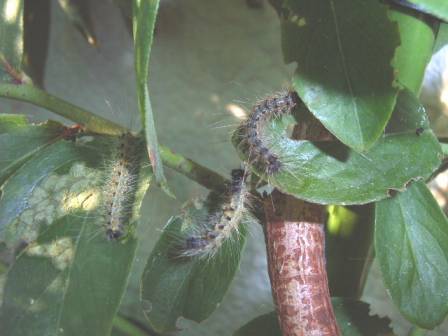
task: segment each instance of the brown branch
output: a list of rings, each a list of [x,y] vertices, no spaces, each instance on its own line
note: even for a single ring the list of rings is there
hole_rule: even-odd
[[[269,197],[265,198],[264,206],[266,217],[265,233],[268,257],[268,264],[272,290],[273,295],[283,336],[304,336],[315,335],[324,336],[328,335],[335,336],[341,335],[332,307],[327,276],[325,258],[325,237],[324,233],[325,211],[323,206],[302,201],[276,191]],[[294,130],[294,138],[302,138],[306,137],[310,140],[329,140],[333,137],[320,125],[312,121],[302,124]]]
[[[340,335],[331,302],[325,265],[324,211],[323,206],[304,202],[276,192],[272,201],[266,197],[265,208],[267,220],[265,230],[267,244],[269,272],[274,299],[277,309],[280,325],[284,336],[334,335]],[[279,205],[284,205],[283,209],[279,209]]]

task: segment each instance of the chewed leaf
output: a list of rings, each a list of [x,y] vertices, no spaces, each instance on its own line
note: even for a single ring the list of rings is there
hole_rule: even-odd
[[[26,181],[21,189],[16,186],[23,179],[22,171],[10,180],[6,185],[0,208],[5,215],[2,220],[1,239],[11,245],[15,244],[20,241],[31,242],[35,240],[42,229],[54,223],[58,218],[78,210],[93,210],[98,207],[101,199],[100,176],[95,170],[87,167],[81,163],[74,163],[66,174],[59,174],[43,170],[44,178],[32,176],[35,180]],[[14,188],[19,192],[15,198],[10,191]],[[41,167],[53,170],[54,166]],[[27,195],[23,202],[21,195]],[[29,169],[24,170],[29,173]]]
[[[184,317],[199,322],[207,318],[216,308],[222,300],[238,268],[246,234],[245,218],[243,218],[237,230],[233,230],[230,237],[224,240],[216,252],[204,258],[197,255],[181,257],[172,251],[178,247],[179,243],[190,237],[193,228],[200,228],[202,220],[213,220],[208,216],[209,210],[207,203],[198,208],[191,206],[183,217],[176,217],[171,219],[165,228],[147,263],[142,279],[141,299],[146,309],[145,314],[153,328],[160,332],[175,330],[178,317]]]
[[[10,245],[23,241],[30,243],[19,256],[8,274],[0,320],[2,331],[12,336],[33,335],[54,335],[63,332],[67,334],[106,335],[110,333],[112,321],[126,287],[137,244],[133,231],[137,224],[141,202],[150,182],[151,174],[150,169],[141,169],[138,176],[133,176],[132,188],[127,184],[108,185],[104,182],[110,178],[111,166],[116,166],[116,161],[121,158],[132,164],[140,162],[129,160],[129,154],[118,153],[127,149],[116,137],[80,135],[69,141],[60,140],[46,147],[16,170],[3,186],[0,207],[2,228],[1,237]],[[128,233],[122,240],[110,240],[107,234],[109,210],[106,196],[110,193],[133,199],[125,217],[119,210],[116,215]],[[143,152],[143,146],[136,145],[133,149]],[[118,188],[123,188],[133,196],[127,195]]]
[[[287,62],[297,62],[297,68],[293,77],[293,86],[314,116],[344,144],[358,151],[364,151],[370,148],[380,137],[385,126],[393,111],[398,90],[394,85],[394,70],[391,64],[395,50],[401,44],[397,25],[389,20],[386,6],[378,1],[350,0],[340,0],[316,1],[312,0],[296,1],[288,0],[283,2],[282,21],[282,41],[284,57]]]
[[[0,114],[0,184],[9,177],[12,172],[19,167],[42,149],[59,139],[64,128],[61,124],[51,121],[41,124],[29,124],[25,116],[18,115]]]
[[[40,231],[52,224],[61,217],[80,210],[93,212],[97,222],[98,232],[105,231],[100,235],[105,238],[109,213],[106,202],[107,196],[115,191],[104,182],[111,178],[106,174],[111,171],[109,167],[114,165],[114,153],[119,149],[116,139],[112,137],[95,137],[83,135],[72,141],[60,140],[40,150],[30,159],[12,172],[10,176],[2,186],[0,202],[0,239],[13,246],[20,241],[31,242],[36,239]],[[127,216],[122,216],[123,212],[118,211],[116,216],[120,216],[120,223],[127,232],[128,225],[123,222],[132,222],[136,220],[143,195],[149,185],[150,175],[146,170],[135,178],[131,175],[133,188],[127,188],[127,194],[132,193],[132,204],[126,208]],[[123,189],[123,183],[115,187]]]
[[[377,203],[375,215],[375,250],[379,261],[385,284],[389,291],[395,303],[405,317],[414,323],[426,329],[432,329],[444,320],[448,312],[448,220],[426,186],[421,180],[412,184],[406,191],[399,193],[394,197]]]
[[[392,332],[389,326],[390,320],[369,315],[369,305],[363,302],[350,299],[336,298],[332,298],[332,302],[335,312],[338,324],[341,330],[342,335],[347,336],[371,336],[384,335]],[[248,323],[236,331],[232,336],[280,336],[282,335],[278,321],[276,312],[272,312],[258,317]]]
[[[125,243],[119,244],[107,241],[102,235],[98,235],[98,227],[95,220],[84,216],[82,211],[75,214],[62,217],[51,227],[21,253],[8,273],[3,296],[3,303],[0,315],[0,322],[3,334],[11,336],[56,335],[62,332],[68,335],[108,335],[111,329],[112,321],[124,292],[137,245],[135,239],[129,239]]]
[[[280,170],[271,174],[264,167],[260,167],[250,147],[244,145],[249,136],[247,128],[242,127],[233,135],[233,142],[243,160],[248,161],[252,170],[271,184],[282,191],[298,198],[321,204],[364,204],[388,197],[391,189],[402,190],[410,180],[428,177],[440,164],[441,149],[436,137],[430,129],[424,109],[410,91],[405,90],[400,93],[394,113],[386,128],[386,132],[369,151],[361,154],[336,141],[325,141],[315,142],[304,140],[293,140],[287,137],[286,128],[293,122],[293,118],[289,116],[274,118],[269,122],[263,124],[259,140],[278,158],[282,165]],[[301,111],[299,118],[303,117],[306,111]]]
[[[31,213],[34,208],[38,211],[40,201],[40,189],[37,188],[41,181],[58,169],[65,167],[71,163],[82,160],[81,153],[70,142],[60,141],[41,150],[39,155],[28,161],[15,171],[9,179],[2,186],[2,193],[0,201],[0,213],[2,213],[0,220],[1,237],[3,241],[6,239],[13,244],[21,238],[28,235],[22,229],[27,222],[30,225],[38,225],[39,223]],[[38,231],[32,230],[36,232],[31,236],[35,238]],[[20,216],[24,216],[21,221]],[[53,205],[56,209],[57,204]]]

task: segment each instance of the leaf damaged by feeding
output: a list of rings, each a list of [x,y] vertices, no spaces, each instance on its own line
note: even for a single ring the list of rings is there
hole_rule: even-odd
[[[326,1],[314,1],[310,0],[296,1],[287,0],[283,2],[281,13],[282,37],[282,46],[285,63],[297,62],[297,66],[292,79],[293,86],[312,114],[345,145],[359,152],[366,152],[380,139],[383,131],[393,111],[399,89],[397,83],[397,74],[392,63],[396,50],[400,45],[400,36],[398,24],[390,20],[387,6],[377,1],[350,0]]]
[[[101,335],[109,335],[113,320],[126,287],[137,244],[135,239],[130,239],[122,244],[111,244],[101,235],[96,234],[97,229],[95,219],[83,216],[83,212],[79,211],[62,217],[41,234],[36,241],[29,244],[17,255],[14,263],[8,271],[6,283],[4,288],[3,303],[0,313],[0,321],[2,332],[8,335],[57,335],[63,330],[64,334]]]
[[[70,134],[66,140],[61,138],[53,144],[47,145],[14,172],[2,187],[2,196],[0,200],[0,208],[4,215],[0,218],[1,238],[10,245],[14,245],[21,241],[28,243],[36,239],[39,234],[60,217],[80,210],[84,217],[95,219],[97,234],[107,237],[107,224],[111,219],[106,212],[109,206],[112,188],[110,183],[111,179],[112,163],[117,162],[120,138],[109,136],[95,136],[84,133],[80,127],[68,128]],[[124,203],[114,204],[120,211],[113,213],[113,224],[127,224],[117,228],[123,231],[120,237],[127,237],[135,227],[142,198],[150,182],[149,169],[144,169],[141,175],[139,153],[144,151],[141,138],[128,136],[136,145],[126,149],[126,154],[121,159],[123,164],[120,174],[127,170],[127,178],[120,186],[120,192],[124,191]],[[63,127],[60,134],[68,134]],[[132,161],[132,165],[123,165]],[[125,157],[132,155],[132,160]]]
[[[414,95],[407,90],[402,90],[397,100],[397,104],[384,134],[370,150],[361,154],[349,148],[336,140],[328,140],[316,141],[312,139],[293,140],[288,137],[287,128],[292,124],[299,122],[298,127],[310,127],[310,112],[301,104],[294,109],[294,115],[282,114],[269,122],[260,124],[260,128],[257,132],[261,137],[263,146],[282,163],[282,169],[269,175],[265,166],[254,160],[250,145],[246,145],[248,134],[244,123],[234,134],[232,140],[242,160],[247,161],[249,168],[268,183],[286,193],[307,201],[323,204],[363,204],[387,198],[389,189],[399,189],[412,179],[427,178],[441,163],[441,149],[436,137],[430,129],[425,111]],[[416,136],[415,129],[421,126],[425,131]]]
[[[85,164],[79,162],[73,164],[67,173],[62,175],[56,173],[52,173],[46,177],[34,188],[29,196],[23,210],[19,212],[17,217],[10,223],[2,233],[2,239],[9,244],[14,244],[20,241],[29,243],[37,239],[40,232],[46,227],[50,225],[58,219],[75,211],[91,211],[98,207],[101,197],[101,190],[98,185],[101,180],[100,174],[93,169],[85,166]]]

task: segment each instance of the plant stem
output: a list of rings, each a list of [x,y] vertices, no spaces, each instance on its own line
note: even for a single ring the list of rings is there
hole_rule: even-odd
[[[166,166],[171,168],[193,180],[205,187],[211,189],[217,189],[221,188],[225,183],[229,183],[229,180],[228,180],[219,174],[181,155],[175,153],[170,149],[162,145],[161,144],[160,149],[161,157],[163,162]]]
[[[106,119],[97,116],[90,112],[35,87],[31,85],[0,84],[0,96],[30,103],[37,106],[45,108],[63,117],[81,124],[88,130],[95,133],[113,135],[123,134],[124,128]]]
[[[308,203],[280,193],[276,191],[272,200],[266,197],[265,208],[267,220],[265,230],[267,245],[269,272],[274,299],[283,336],[295,336],[318,335],[338,336],[340,333],[333,310],[329,290],[325,264],[324,206]]]
[[[99,134],[118,135],[125,133],[128,129],[96,115],[64,100],[37,88],[29,85],[0,84],[0,97],[8,98],[26,102],[49,110],[56,114],[83,125],[86,130]],[[160,146],[161,156],[163,164],[195,181],[205,187],[210,189],[214,189],[229,181],[219,174],[179,154],[177,154],[165,146]]]
[[[274,299],[283,336],[293,336],[320,335],[337,336],[341,334],[336,320],[331,301],[326,268],[325,253],[325,206],[309,203],[275,191],[270,197],[265,198],[266,225],[265,230],[269,272]],[[330,140],[334,137],[315,119],[311,118],[308,122],[304,122],[294,128],[293,138],[298,139],[308,138],[310,140]]]

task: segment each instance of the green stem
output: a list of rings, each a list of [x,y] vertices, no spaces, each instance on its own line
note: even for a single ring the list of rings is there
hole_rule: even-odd
[[[117,330],[125,334],[135,336],[149,336],[155,335],[150,333],[149,333],[142,329],[137,326],[127,319],[119,315],[116,315],[113,321],[113,327]]]
[[[228,180],[215,172],[191,160],[173,152],[172,150],[162,145],[160,147],[160,151],[163,163],[167,166],[183,174],[189,178],[210,189],[217,189],[221,188],[224,184],[229,182]]]
[[[75,122],[81,124],[89,131],[100,134],[119,135],[129,130],[104,118],[97,116],[91,112],[83,109],[77,106],[37,88],[29,85],[0,84],[0,97],[3,97],[27,102],[46,109]],[[160,146],[161,156],[163,164],[186,176],[209,189],[218,188],[228,181],[223,176],[179,154],[175,154],[172,150],[164,146]]]
[[[90,112],[50,94],[31,85],[0,84],[0,96],[30,103],[47,109],[63,117],[81,124],[88,130],[95,133],[113,135],[117,135],[122,134],[125,130],[124,128],[106,119],[97,116]]]

